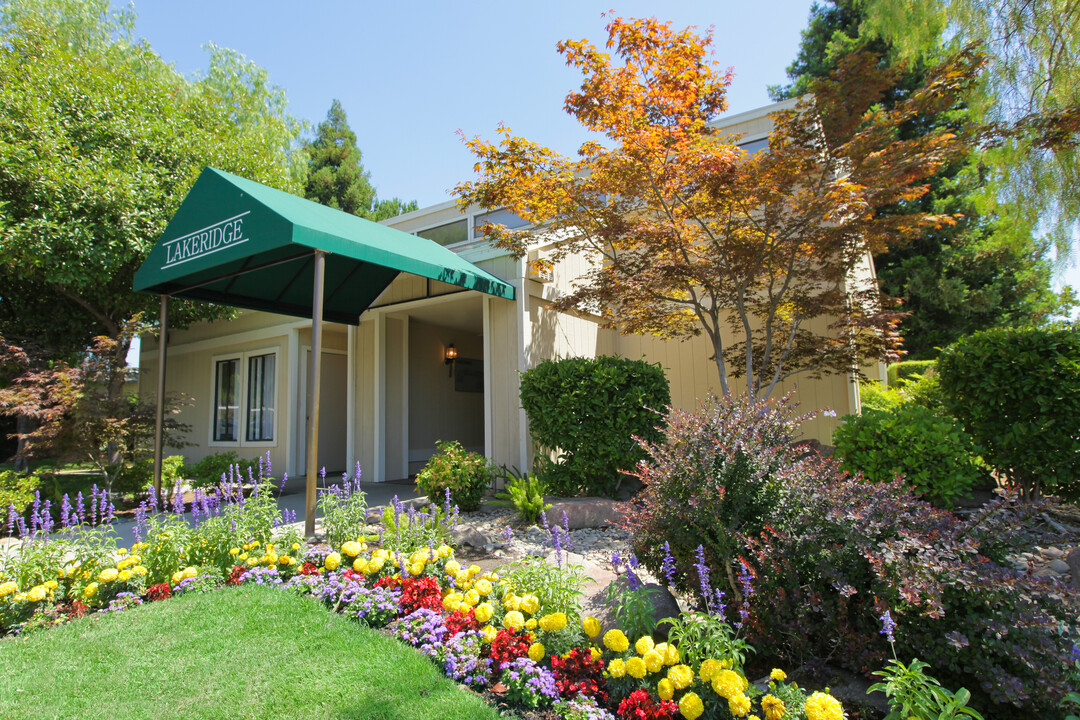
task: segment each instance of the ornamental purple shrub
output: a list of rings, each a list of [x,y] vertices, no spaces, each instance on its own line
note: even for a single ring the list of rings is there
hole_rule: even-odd
[[[879,619],[887,609],[895,623],[897,654],[929,662],[934,675],[948,687],[966,687],[974,696],[973,704],[987,717],[1052,716],[1065,693],[1080,684],[1080,673],[1066,660],[1079,631],[1080,594],[1054,581],[1025,575],[1001,564],[1010,548],[1023,544],[1024,515],[1039,509],[1001,501],[965,521],[915,498],[902,481],[868,486],[851,477],[839,476],[830,482],[803,480],[792,485],[779,502],[771,526],[749,541],[759,587],[750,600],[749,639],[761,652],[781,655],[794,662],[816,655],[864,674],[880,666],[888,650]]]
[[[696,567],[696,549],[701,546],[714,583],[728,585],[728,598],[739,598],[740,588],[735,577],[739,555],[745,551],[745,537],[760,534],[772,516],[785,489],[805,474],[819,479],[834,471],[832,466],[805,458],[794,443],[797,424],[803,419],[793,417],[790,395],[774,402],[756,401],[748,397],[709,397],[698,411],[691,413],[669,407],[664,422],[666,426],[663,441],[638,440],[646,456],[632,473],[645,485],[626,521],[635,554],[656,577],[671,577],[678,588],[694,594],[703,586]]]

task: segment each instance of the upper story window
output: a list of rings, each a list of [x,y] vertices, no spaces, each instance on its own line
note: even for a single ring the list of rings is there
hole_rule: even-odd
[[[737,146],[745,151],[751,156],[760,151],[768,149],[768,137],[741,143]]]
[[[416,235],[433,241],[442,246],[447,246],[468,240],[468,233],[467,218],[455,221],[416,232]]]
[[[505,209],[499,209],[479,214],[473,216],[473,238],[477,238],[482,237],[482,226],[486,223],[500,224],[505,226],[510,229],[515,229],[529,225],[528,222],[510,211]]]

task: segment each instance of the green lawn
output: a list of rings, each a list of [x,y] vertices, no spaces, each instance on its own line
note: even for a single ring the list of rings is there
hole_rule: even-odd
[[[246,586],[158,602],[109,616],[97,616],[20,639],[0,641],[0,718],[138,719],[205,718],[329,719],[496,718],[496,712],[476,696],[443,677],[431,661],[395,640],[331,613],[308,598],[260,586]]]

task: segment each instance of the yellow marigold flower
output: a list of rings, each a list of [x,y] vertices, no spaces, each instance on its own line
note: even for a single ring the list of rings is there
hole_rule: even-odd
[[[535,630],[538,624],[538,622],[535,618],[531,618],[526,621],[525,625],[526,629],[530,630]]]
[[[257,559],[253,557],[248,557],[246,561],[246,565],[249,567],[253,567],[258,564],[258,559]]]
[[[679,709],[681,714],[688,720],[695,720],[702,715],[704,708],[703,703],[699,696],[693,692],[689,692],[684,695],[679,702]]]
[[[352,567],[355,572],[363,574],[366,574],[366,570],[369,562],[365,559],[358,556],[352,563]]]
[[[724,669],[715,675],[712,681],[712,685],[714,692],[721,697],[729,700],[743,691],[742,680],[738,673],[732,670]]]
[[[480,596],[476,589],[470,589],[463,594],[463,602],[472,607],[476,606],[480,600]]]
[[[752,714],[748,716],[748,720],[760,720],[760,719],[757,715],[753,714]]]
[[[461,570],[460,565],[457,561],[453,560],[449,560],[446,564],[444,569],[447,574],[452,576],[456,576]]]
[[[0,584],[0,598],[6,597],[17,592],[18,588],[17,583],[10,581]]]
[[[733,665],[733,661],[729,658],[725,658],[720,661],[721,669],[732,669]]]
[[[34,587],[27,593],[27,597],[30,602],[40,602],[44,600],[46,596],[46,591],[44,587],[39,585]]]
[[[561,612],[556,612],[541,617],[538,621],[540,628],[548,632],[557,632],[565,628],[567,624],[567,618],[565,614]]]
[[[436,548],[436,553],[439,558],[445,559],[450,557],[453,553],[453,549],[450,545],[442,544]]]
[[[198,573],[198,569],[193,566],[189,566],[183,570],[183,575],[184,579],[196,577]]]
[[[380,557],[380,558],[373,557],[367,564],[367,574],[374,574],[380,572],[385,565],[385,559]]]
[[[535,614],[539,609],[539,598],[534,594],[529,594],[522,597],[520,606],[520,610],[529,614]]]
[[[676,689],[682,690],[690,686],[694,681],[694,672],[688,665],[680,664],[670,668],[666,676],[671,680]]]
[[[528,649],[528,657],[538,664],[545,656],[546,650],[543,644],[535,641]]]
[[[654,673],[659,672],[662,668],[664,664],[662,655],[655,650],[649,650],[641,658],[649,672]]]
[[[602,657],[602,653],[598,647],[594,646],[590,646],[590,656],[592,661],[599,661]]]
[[[489,644],[494,640],[497,635],[497,631],[492,625],[486,625],[481,628],[481,639],[484,644]]]
[[[354,558],[359,555],[362,550],[359,542],[353,541],[347,541],[340,547],[343,554],[351,558]]]
[[[55,580],[49,580],[44,583],[44,587],[48,590],[55,590],[58,586],[58,582]]]
[[[125,548],[122,547],[117,549],[117,554],[121,556],[127,555],[129,551]]]
[[[648,635],[645,635],[638,639],[635,643],[634,647],[637,654],[644,656],[648,652],[654,649],[656,645],[652,637]]]
[[[614,678],[622,678],[626,673],[625,663],[621,658],[616,658],[611,660],[608,666],[608,674]]]
[[[678,665],[681,661],[681,656],[679,650],[675,645],[668,643],[666,646],[664,654],[664,663],[667,665]]]
[[[485,602],[477,605],[474,611],[474,614],[478,622],[483,623],[487,623],[492,618],[494,610],[491,603]]]
[[[147,567],[139,565],[131,569],[134,575],[139,576],[146,576],[148,573]]]
[[[469,580],[476,576],[480,574],[482,570],[479,566],[474,564],[469,567],[468,570]]]
[[[106,568],[99,573],[98,577],[98,581],[102,583],[106,583],[114,581],[118,576],[119,572],[114,568]]]
[[[643,678],[646,675],[647,669],[646,665],[643,659],[635,656],[626,661],[626,672],[632,677],[639,679]]]
[[[486,579],[481,579],[476,582],[475,587],[476,590],[480,596],[486,596],[492,591],[493,587],[490,581]]]
[[[296,551],[300,550],[300,546],[301,547],[299,543],[293,543],[291,547],[292,551]]]
[[[229,553],[234,556],[236,556],[240,554],[240,548],[235,547],[230,549]]]
[[[516,631],[522,628],[525,624],[525,620],[521,612],[516,610],[506,613],[503,622],[504,628]]]
[[[767,720],[781,720],[786,712],[785,706],[782,700],[770,694],[766,694],[761,701],[761,705]]]
[[[699,669],[699,676],[702,681],[710,683],[717,674],[723,669],[720,662],[714,659],[710,658],[703,661]]]
[[[841,703],[837,699],[826,693],[818,691],[810,695],[806,702],[805,711],[808,720],[844,720],[845,717]]]
[[[246,553],[243,553],[238,556],[238,560],[242,562],[247,560],[249,556],[248,557],[248,553],[244,552]]]
[[[18,603],[24,603],[27,599],[27,593],[19,593],[14,596],[14,601]]]
[[[603,642],[606,647],[616,652],[623,652],[627,650],[629,646],[629,640],[621,630],[617,629],[612,629],[603,635]]]
[[[785,672],[781,669],[773,668],[770,674],[771,679],[778,682],[782,682],[786,680],[787,676]]]
[[[183,574],[179,571],[172,573],[171,580],[171,584],[174,586],[178,585],[183,579]]]
[[[444,609],[452,612],[455,607],[461,602],[461,594],[454,592],[450,592],[444,597],[442,602]]]
[[[657,693],[661,700],[670,700],[674,695],[675,689],[671,681],[667,678],[662,678],[657,685]]]
[[[324,559],[324,567],[329,571],[334,571],[341,565],[341,555],[336,552],[332,552]]]
[[[512,593],[507,593],[503,599],[503,604],[507,610],[518,611],[520,610],[521,599]]]
[[[278,559],[278,563],[283,565],[290,566],[294,564],[295,560],[291,556],[285,555],[281,555]]]
[[[736,717],[742,717],[748,714],[751,708],[751,699],[744,693],[740,693],[729,699],[729,712]]]
[[[126,569],[119,573],[118,578],[121,582],[126,582],[130,580],[133,574],[132,570]]]
[[[422,575],[426,567],[424,563],[413,563],[407,566],[407,569],[410,575],[417,576]]]
[[[98,588],[98,583],[94,582],[90,582],[84,589],[83,592],[84,597],[88,598],[92,598],[97,594]]]
[[[599,635],[601,628],[598,619],[592,616],[588,616],[582,619],[582,629],[589,638],[594,638]]]

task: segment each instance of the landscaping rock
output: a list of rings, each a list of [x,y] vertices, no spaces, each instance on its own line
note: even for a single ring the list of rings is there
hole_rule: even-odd
[[[1071,549],[1066,558],[1066,562],[1070,570],[1072,581],[1072,585],[1077,588],[1080,588],[1080,547]]]
[[[549,523],[563,525],[563,514],[566,514],[568,526],[571,530],[575,530],[587,528],[598,528],[617,524],[622,518],[622,514],[619,509],[622,504],[606,498],[575,498],[556,501],[546,513]]]
[[[473,527],[465,525],[458,525],[451,533],[454,543],[459,546],[466,546],[491,552],[494,548],[494,543],[485,535]]]
[[[626,576],[614,577],[609,569],[606,573],[614,578],[587,596],[583,602],[583,615],[592,615],[600,621],[603,631],[617,627],[615,607],[609,606],[607,596],[608,588],[613,581],[622,591],[629,585]],[[653,606],[650,614],[656,624],[664,619],[677,616],[681,611],[678,601],[668,589],[656,583],[647,583],[644,587],[652,591]],[[659,640],[666,641],[668,634],[669,624],[658,625],[653,635]]]

